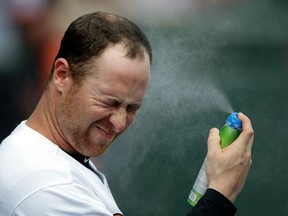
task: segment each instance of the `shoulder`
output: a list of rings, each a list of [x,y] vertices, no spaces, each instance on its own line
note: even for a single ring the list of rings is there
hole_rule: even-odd
[[[83,178],[81,174],[81,166],[79,171],[73,165],[73,160],[68,158],[63,157],[64,152],[59,147],[37,133],[26,128],[20,125],[12,132],[12,134],[3,141],[0,146],[0,194],[9,194],[9,196],[0,196],[0,213],[6,209],[10,211],[26,199],[36,194],[42,194],[49,189],[56,193],[58,188],[62,187],[67,188],[71,185],[76,184],[80,182],[79,178]],[[48,202],[44,195],[41,199],[30,199],[34,202]]]
[[[26,128],[22,123],[0,144],[0,175],[5,177],[0,179],[1,183],[16,183],[15,179],[20,179],[17,181],[23,185],[27,180],[27,184],[31,184],[38,185],[43,183],[41,182],[51,182],[56,179],[59,181],[69,181],[70,178],[69,173],[69,169],[67,169],[69,163],[60,156],[58,151],[61,151],[58,146],[54,144],[44,137],[26,126]],[[35,182],[34,181],[30,180],[35,178]]]

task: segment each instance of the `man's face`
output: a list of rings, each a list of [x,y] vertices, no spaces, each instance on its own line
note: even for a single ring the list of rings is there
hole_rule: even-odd
[[[86,156],[97,156],[102,154],[112,142],[115,138],[125,131],[130,126],[134,119],[137,111],[140,107],[147,87],[150,73],[150,64],[148,55],[145,53],[145,59],[132,59],[125,57],[125,51],[122,45],[116,45],[106,49],[101,56],[94,60],[91,71],[95,70],[95,73],[85,79],[80,87],[74,86],[61,95],[56,113],[57,118],[65,140],[78,152]]]

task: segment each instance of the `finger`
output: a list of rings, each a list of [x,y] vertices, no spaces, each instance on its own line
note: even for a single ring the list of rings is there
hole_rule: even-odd
[[[221,150],[220,144],[220,140],[219,131],[217,128],[211,128],[209,132],[208,141],[207,139],[208,148],[208,152],[218,151]]]
[[[242,132],[239,137],[239,139],[241,139],[243,143],[247,143],[247,147],[250,151],[252,148],[252,147],[254,139],[254,131],[250,120],[247,116],[242,113],[240,113],[239,112],[238,117],[242,122]]]

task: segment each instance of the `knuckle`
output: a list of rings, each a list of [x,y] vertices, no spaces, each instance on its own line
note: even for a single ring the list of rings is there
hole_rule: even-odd
[[[246,133],[248,136],[253,137],[254,135],[254,130],[252,128],[248,130],[247,129]]]
[[[249,152],[245,154],[242,159],[242,163],[246,166],[251,166],[252,162],[252,157],[251,152]]]

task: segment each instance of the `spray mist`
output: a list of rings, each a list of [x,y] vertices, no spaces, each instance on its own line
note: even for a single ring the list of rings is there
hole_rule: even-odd
[[[220,130],[220,135],[221,143],[220,141],[221,148],[224,148],[232,143],[240,134],[242,130],[242,123],[239,119],[238,116],[239,115],[235,112],[228,116],[225,123]],[[201,167],[192,189],[188,198],[188,203],[193,206],[195,206],[199,200],[204,194],[206,191],[208,187],[208,182],[206,174],[206,157]]]

